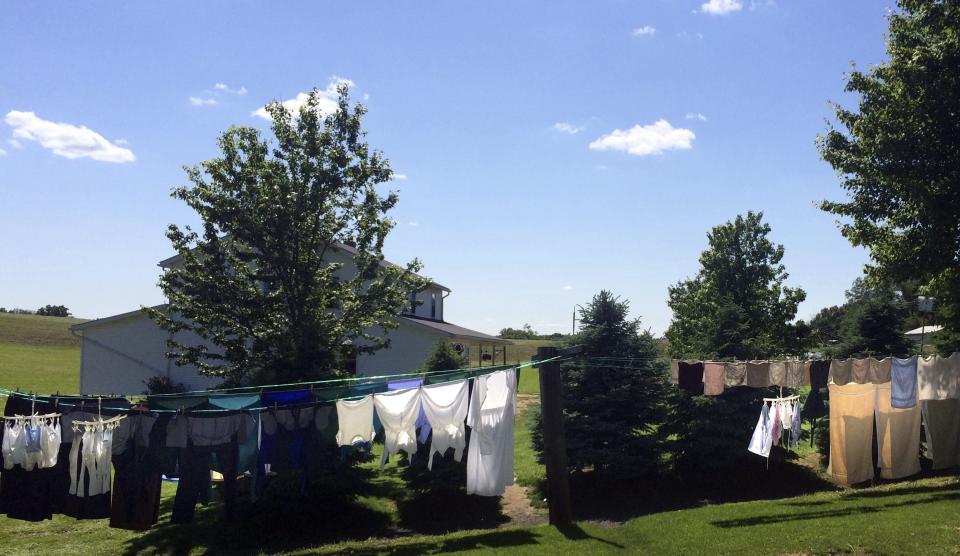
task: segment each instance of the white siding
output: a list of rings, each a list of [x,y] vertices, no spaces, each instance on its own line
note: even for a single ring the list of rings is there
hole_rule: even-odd
[[[190,390],[216,386],[221,380],[198,375],[195,367],[179,367],[165,357],[168,333],[162,330],[146,315],[137,315],[82,330],[81,373],[81,394],[115,393],[120,394],[139,394],[146,390],[145,381],[153,376],[169,376],[174,383],[182,383]]]
[[[388,336],[391,341],[391,347],[380,350],[370,355],[361,355],[357,362],[357,374],[363,376],[403,373],[413,371],[422,367],[426,360],[433,352],[438,341],[446,337],[433,333],[418,326],[401,322],[399,328],[390,331]]]

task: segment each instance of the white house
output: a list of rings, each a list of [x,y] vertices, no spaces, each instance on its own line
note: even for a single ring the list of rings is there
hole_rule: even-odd
[[[166,376],[176,383],[182,383],[189,389],[201,389],[216,386],[220,380],[200,375],[194,366],[179,367],[165,356],[169,334],[158,326],[140,309],[75,325],[70,329],[81,337],[81,394],[111,393],[124,394],[140,393],[146,390],[145,381],[154,376]],[[512,342],[444,321],[444,303],[451,289],[432,282],[426,289],[411,297],[409,304],[397,318],[400,327],[389,332],[391,347],[369,355],[361,355],[355,363],[358,375],[375,375],[407,372],[421,367],[440,339],[451,342],[457,350],[462,349],[474,365],[506,361],[506,346]],[[331,259],[345,264],[343,273],[351,272],[354,248],[339,243]],[[172,268],[179,264],[181,257],[177,255],[159,262],[161,268]],[[183,334],[176,339],[185,343],[198,343],[203,341],[194,335]]]

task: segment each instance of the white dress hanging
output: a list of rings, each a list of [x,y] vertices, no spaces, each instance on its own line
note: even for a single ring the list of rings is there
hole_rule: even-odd
[[[514,440],[514,427],[516,400],[516,375],[514,369],[499,371],[473,379],[473,391],[468,410],[467,425],[471,427],[471,435],[467,461],[467,493],[485,496],[501,496],[507,486],[513,484]]]
[[[454,451],[454,459],[459,462],[466,444],[465,427],[465,421],[468,409],[468,383],[466,379],[456,382],[421,387],[421,394],[422,405],[433,432],[427,468],[432,470],[432,465],[435,453],[442,455],[451,447]]]

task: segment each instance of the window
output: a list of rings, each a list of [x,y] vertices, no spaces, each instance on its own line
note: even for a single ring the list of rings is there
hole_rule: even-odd
[[[436,319],[437,315],[437,296],[436,292],[431,292],[431,318]]]

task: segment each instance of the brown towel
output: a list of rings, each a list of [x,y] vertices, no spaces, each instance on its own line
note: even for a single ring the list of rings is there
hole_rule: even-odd
[[[844,386],[832,384],[829,386],[830,440],[830,466],[833,481],[838,484],[849,485],[873,479],[874,475],[872,448],[875,403],[877,394],[877,386],[873,384],[848,384]]]
[[[722,362],[707,362],[704,364],[703,377],[703,391],[704,395],[716,396],[722,394],[724,390],[725,374],[725,364]]]
[[[678,384],[680,388],[696,393],[703,393],[703,374],[704,366],[702,362],[689,362],[679,361],[678,378]]]
[[[803,370],[804,366],[803,362],[796,360],[790,360],[785,362],[786,368],[786,377],[784,386],[790,388],[800,388],[803,383]]]
[[[746,363],[742,362],[727,362],[725,365],[725,386],[730,387],[739,386],[744,384],[746,375]]]
[[[878,359],[874,358],[868,358],[868,365],[867,380],[875,384],[882,384],[889,383],[891,379],[892,360],[889,358]]]
[[[766,387],[770,386],[769,365],[769,361],[751,361],[746,363],[746,374],[745,385],[752,387]]]
[[[907,409],[892,408],[891,403],[891,382],[877,385],[876,412],[876,421],[879,461],[882,478],[898,479],[919,473],[921,469],[919,459],[921,413],[919,404]]]
[[[770,361],[769,366],[769,381],[771,385],[778,386],[786,386],[786,377],[787,373],[785,361]]]

